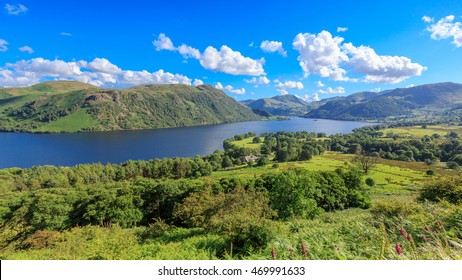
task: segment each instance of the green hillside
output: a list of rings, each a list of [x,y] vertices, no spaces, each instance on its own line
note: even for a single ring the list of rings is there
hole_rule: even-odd
[[[222,92],[208,85],[204,85],[196,87],[184,85],[143,85],[122,90],[110,89],[102,89],[81,83],[65,81],[43,83],[25,88],[0,89],[0,131],[58,132],[97,131],[133,129],[158,128],[201,125],[254,120],[260,119],[257,115],[253,114],[250,110]]]
[[[349,120],[370,120],[385,119],[389,117],[411,117],[420,115],[428,112],[443,113],[446,111],[452,110],[458,105],[462,105],[462,85],[453,83],[438,83],[418,86],[410,88],[400,88],[377,93],[373,92],[364,92],[353,94],[343,98],[340,98],[329,101],[307,113],[304,117]]]

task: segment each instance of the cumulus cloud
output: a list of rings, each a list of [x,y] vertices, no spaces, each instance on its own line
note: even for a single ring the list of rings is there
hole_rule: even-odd
[[[194,86],[199,86],[204,84],[204,82],[203,81],[199,79],[195,79],[193,83]]]
[[[158,39],[153,41],[153,45],[155,46],[157,51],[164,50],[169,50],[171,51],[176,50],[170,38],[165,35],[164,33],[160,33],[158,36]]]
[[[345,93],[345,89],[344,88],[339,86],[339,87],[334,88],[328,86],[326,90],[320,89],[317,92],[317,94],[343,94]]]
[[[61,32],[60,35],[63,36],[69,36],[67,37],[72,36],[72,34],[67,32]]]
[[[193,58],[199,60],[200,64],[206,69],[234,75],[241,75],[258,76],[265,75],[265,72],[263,68],[265,61],[263,58],[259,59],[254,59],[243,56],[240,52],[232,50],[229,46],[223,45],[219,50],[211,46],[206,48],[203,53],[192,47],[184,44],[179,47],[175,47],[170,38],[165,35],[162,32],[153,43],[157,51],[163,50],[178,51],[185,58]]]
[[[250,84],[253,84],[255,88],[258,88],[260,84],[261,85],[266,85],[270,84],[270,80],[265,76],[261,76],[259,77],[254,77],[250,79],[244,79],[244,81]]]
[[[313,94],[312,99],[313,103],[314,102],[320,101],[320,97],[319,97],[318,93],[314,93],[316,94]]]
[[[365,81],[379,83],[388,83],[390,84],[397,83],[414,76],[420,76],[422,72],[428,69],[417,63],[413,63],[409,58],[401,56],[387,56],[377,55],[375,51],[371,48],[366,46],[355,47],[350,43],[348,43],[343,45],[351,57],[347,64],[351,66],[356,72],[365,74]]]
[[[282,95],[288,95],[289,94],[287,90],[282,89],[278,89],[280,90],[276,90]]]
[[[338,33],[343,32],[349,31],[348,30],[348,28],[346,27],[337,27],[337,31]]]
[[[5,4],[4,8],[7,14],[12,15],[18,15],[22,13],[24,13],[28,11],[28,8],[21,4]]]
[[[320,81],[319,81],[316,83],[318,87],[324,87],[325,85]]]
[[[215,85],[215,89],[216,88],[223,91],[234,94],[242,95],[246,93],[246,92],[245,88],[237,89],[233,89],[235,88],[230,85],[224,86],[219,82],[218,81]]]
[[[452,39],[452,43],[457,47],[462,47],[462,22],[454,22],[454,15],[448,15],[437,22],[428,26],[427,26],[426,30],[431,33],[431,38],[435,40],[449,39],[450,38]],[[425,23],[430,23],[434,20],[426,16],[425,15],[422,19]]]
[[[120,68],[113,64],[108,60],[104,58],[95,58],[92,62],[88,63],[87,68],[95,72],[100,72],[108,74],[119,74],[123,72]]]
[[[272,53],[276,52],[285,57],[287,56],[287,52],[284,49],[282,45],[282,42],[276,41],[270,41],[266,40],[261,43],[260,47],[263,51],[268,53]]]
[[[381,83],[397,83],[414,76],[420,76],[427,68],[417,63],[412,62],[409,58],[401,56],[388,56],[378,55],[371,47],[365,46],[356,47],[351,43],[343,43],[344,38],[340,37],[333,37],[328,31],[323,31],[318,34],[301,33],[296,36],[293,42],[293,47],[301,53],[298,58],[300,66],[304,72],[305,77],[314,74],[336,81],[359,81],[355,78],[347,77],[347,70],[353,69],[357,74],[364,75],[364,79],[359,79],[366,82]]]
[[[0,39],[0,52],[5,52],[9,49],[8,48],[6,45],[10,44],[5,40],[4,39]]]
[[[178,52],[183,55],[184,58],[191,58],[200,59],[201,56],[200,51],[187,45],[184,44],[179,47],[178,48]]]
[[[281,82],[279,82],[276,86],[277,88],[282,89],[293,89],[300,90],[304,88],[304,86],[301,82],[291,81],[287,81],[283,83]]]
[[[123,70],[104,58],[97,58],[90,62],[84,61],[76,61],[68,62],[61,60],[49,60],[42,58],[36,58],[28,60],[23,60],[13,63],[7,63],[4,67],[0,67],[0,85],[7,87],[12,87],[29,86],[45,80],[74,80],[102,87],[125,87],[142,84],[184,84],[191,85],[192,80],[186,76],[179,74],[172,74],[161,69],[154,72],[150,72],[145,70],[139,71]],[[193,85],[199,85],[203,81],[195,80]]]
[[[340,37],[333,37],[328,31],[323,31],[317,35],[308,33],[303,34],[301,33],[296,36],[293,42],[293,46],[300,54],[298,58],[300,66],[304,72],[305,77],[307,77],[311,74],[316,74],[322,77],[326,77],[335,81],[344,81],[348,79],[345,77],[346,71],[340,67],[340,64],[348,60],[348,58],[344,51],[342,50],[340,45],[344,39]]]
[[[29,46],[24,46],[22,47],[21,47],[18,49],[22,52],[26,52],[30,54],[34,53],[34,50]]]
[[[310,102],[311,100],[311,96],[310,96],[306,94],[303,96],[295,95],[296,97],[306,102]]]
[[[434,20],[435,19],[428,16],[423,16],[422,19],[424,22],[429,23],[433,22]]]

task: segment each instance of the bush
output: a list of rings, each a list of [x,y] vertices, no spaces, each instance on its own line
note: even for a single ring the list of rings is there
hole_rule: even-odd
[[[446,163],[446,166],[451,169],[457,169],[459,166],[459,164],[453,161],[450,161]]]
[[[434,176],[435,175],[435,171],[433,170],[427,170],[426,173],[427,176]]]
[[[365,181],[366,184],[371,187],[375,186],[376,184],[375,180],[371,178],[367,178]]]
[[[451,203],[458,204],[462,203],[462,178],[456,177],[450,177],[441,180],[435,181],[424,186],[420,192],[420,200],[426,200],[435,201],[446,200]]]

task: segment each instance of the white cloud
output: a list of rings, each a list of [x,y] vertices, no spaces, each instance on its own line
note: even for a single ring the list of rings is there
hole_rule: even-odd
[[[315,102],[320,101],[320,97],[319,97],[318,93],[314,93],[316,94],[313,94],[312,101]]]
[[[291,81],[287,81],[283,83],[281,82],[279,82],[276,86],[277,88],[282,89],[293,89],[300,90],[304,88],[304,86],[301,82]]]
[[[224,86],[219,82],[218,81],[215,85],[215,89],[216,88],[225,92],[231,93],[234,94],[242,95],[246,93],[246,92],[245,88],[238,89],[234,89],[231,85]]]
[[[34,50],[29,46],[22,46],[24,47],[20,47],[19,50],[22,52],[28,52],[30,54],[34,53]]]
[[[423,16],[422,19],[424,22],[429,23],[433,22],[434,20],[435,19],[428,16]]]
[[[374,92],[376,92],[377,93],[381,91],[381,88],[375,88],[369,91]]]
[[[343,32],[349,31],[348,30],[348,28],[346,27],[337,27],[337,31],[338,33]]]
[[[7,13],[7,14],[12,15],[18,15],[22,13],[24,13],[28,11],[28,8],[21,4],[15,4],[17,5],[11,4],[5,4],[4,8]]]
[[[165,35],[164,33],[160,33],[158,36],[158,39],[153,41],[153,45],[155,46],[157,51],[164,50],[169,50],[171,51],[176,50],[170,38]]]
[[[191,85],[191,79],[181,74],[172,74],[161,69],[155,72],[149,72],[145,70],[139,71],[123,70],[104,58],[97,58],[90,62],[85,61],[67,62],[60,60],[49,60],[42,58],[35,58],[30,60],[22,60],[15,63],[7,63],[4,67],[0,67],[0,85],[6,87],[29,86],[45,80],[55,79],[56,80],[75,80],[102,87],[125,87],[142,84],[184,84]],[[203,81],[195,80],[193,84],[197,85]]]
[[[401,56],[387,56],[377,55],[375,51],[371,48],[366,46],[355,47],[352,43],[341,43],[345,40],[340,37],[333,37],[328,31],[323,31],[316,35],[307,33],[303,34],[298,34],[295,38],[293,44],[294,48],[299,51],[300,55],[298,58],[301,67],[304,72],[305,77],[314,74],[336,81],[360,81],[379,83],[397,83],[414,76],[420,76],[427,68],[417,63],[412,62],[409,58]],[[353,70],[358,74],[364,75],[363,79],[350,78],[346,76],[348,67]]]
[[[406,88],[410,88],[415,87],[415,84],[410,84],[406,86]]]
[[[348,60],[347,56],[341,48],[340,45],[344,39],[340,37],[333,37],[328,31],[323,31],[316,35],[308,33],[303,34],[301,33],[296,36],[293,42],[293,47],[301,54],[298,58],[301,67],[304,72],[305,77],[307,77],[311,74],[315,74],[329,78],[335,81],[344,81],[348,79],[345,77],[346,71],[338,66],[343,62]]]
[[[63,36],[72,36],[72,34],[67,32],[61,32],[60,35]]]
[[[345,93],[345,89],[344,88],[339,86],[339,87],[334,88],[330,87],[329,86],[326,90],[320,89],[317,91],[317,94],[343,94]]]
[[[194,86],[199,86],[204,84],[204,82],[203,81],[199,79],[195,79],[193,83]]]
[[[253,47],[254,46],[254,42],[251,42],[249,45],[249,47]]]
[[[317,87],[324,87],[325,85],[320,81],[319,81],[315,84],[317,84]]]
[[[280,90],[276,90],[282,95],[288,95],[289,94],[287,90],[282,89],[278,89]]]
[[[0,39],[0,52],[5,52],[9,49],[8,48],[6,45],[10,44],[5,40],[4,39]]]
[[[358,73],[365,74],[365,82],[386,83],[390,84],[397,83],[414,76],[420,76],[422,72],[428,69],[417,63],[413,63],[409,58],[401,56],[385,56],[377,55],[375,51],[371,48],[366,46],[355,47],[351,43],[343,44],[344,49],[346,49],[351,57],[347,63],[349,65]]]
[[[277,52],[281,55],[285,57],[287,56],[287,52],[284,49],[282,45],[282,42],[274,41],[270,41],[266,40],[261,43],[260,47],[264,52],[271,53]]]
[[[94,71],[95,72],[100,72],[110,74],[118,74],[122,73],[122,70],[118,67],[110,62],[110,61],[104,58],[95,58],[92,62],[88,63],[87,68]]]
[[[258,88],[260,84],[261,85],[266,85],[270,84],[270,80],[265,76],[261,76],[259,77],[254,77],[250,79],[244,79],[244,81],[250,84],[253,84],[255,88]]]
[[[255,60],[248,57],[244,57],[239,51],[233,51],[230,47],[223,45],[218,52],[218,50],[210,46],[206,48],[200,59],[200,63],[204,68],[217,71],[235,75],[243,75],[256,76],[265,75],[265,72],[263,68],[263,64],[265,63],[264,59]]]
[[[310,102],[311,101],[311,97],[309,95],[305,94],[304,96],[295,95],[296,97],[306,102]]]
[[[449,15],[439,20],[439,21],[434,24],[427,26],[426,30],[431,32],[431,38],[435,40],[440,40],[445,39],[452,38],[452,43],[457,47],[462,47],[462,22],[453,22],[455,18],[454,15]],[[427,21],[427,17],[426,19],[425,16],[421,19],[427,23],[433,22],[431,21]]]
[[[244,57],[240,52],[232,50],[229,46],[224,45],[218,50],[211,46],[207,47],[201,55],[200,51],[190,46],[184,44],[179,47],[175,47],[170,38],[165,35],[162,32],[153,43],[157,51],[163,50],[178,51],[185,58],[193,58],[199,60],[200,64],[206,69],[234,75],[241,75],[258,76],[265,75],[265,72],[263,68],[265,61],[263,58],[259,59],[253,59],[248,57]]]
[[[177,48],[179,53],[183,55],[184,58],[191,58],[200,59],[201,56],[200,51],[187,45],[184,44]]]

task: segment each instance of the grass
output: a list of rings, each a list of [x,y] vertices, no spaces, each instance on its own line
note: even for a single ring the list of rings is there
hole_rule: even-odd
[[[391,132],[401,137],[410,138],[421,138],[425,136],[432,136],[433,134],[437,134],[441,136],[444,136],[453,131],[462,136],[462,127],[457,126],[443,125],[433,125],[426,128],[423,128],[420,126],[403,127],[397,128],[393,128],[381,130],[385,135]]]
[[[85,128],[89,128],[94,126],[98,124],[98,122],[88,114],[86,109],[78,111],[71,114],[61,118],[53,122],[47,124],[35,130],[37,132],[62,132],[62,128],[66,128],[66,132],[78,132]]]
[[[240,140],[238,140],[231,142],[235,145],[240,148],[248,148],[253,149],[257,151],[259,151],[261,147],[262,143],[253,143],[253,141],[252,141],[254,137],[250,137]],[[263,142],[264,138],[265,137],[260,137],[261,142]]]

